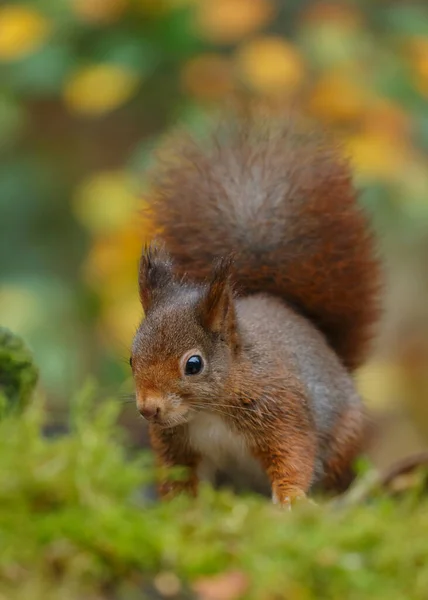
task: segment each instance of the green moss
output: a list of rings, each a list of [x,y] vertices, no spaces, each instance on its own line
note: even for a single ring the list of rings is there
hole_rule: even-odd
[[[173,572],[181,582],[182,590],[189,589],[201,577],[233,570],[243,571],[248,579],[248,589],[244,596],[249,599],[286,598],[343,600],[388,598],[392,600],[424,599],[428,598],[428,501],[418,496],[409,496],[399,501],[377,495],[364,504],[340,509],[329,506],[302,506],[290,513],[280,511],[264,500],[254,497],[235,497],[231,494],[203,488],[197,501],[182,497],[164,505],[153,502],[145,491],[153,476],[150,457],[130,458],[116,425],[118,402],[108,401],[94,410],[89,388],[72,403],[72,429],[69,435],[51,439],[40,437],[44,417],[42,408],[35,402],[20,416],[10,414],[0,422],[0,597],[11,599],[153,598],[153,581],[160,572]],[[181,591],[178,598],[192,597]]]
[[[2,411],[13,409],[21,409],[26,406],[36,385],[38,377],[38,372],[33,362],[32,356],[25,344],[19,337],[8,330],[4,328],[0,327],[0,406]]]

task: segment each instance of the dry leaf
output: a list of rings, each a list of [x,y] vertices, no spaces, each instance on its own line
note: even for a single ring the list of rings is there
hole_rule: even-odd
[[[241,47],[236,54],[236,64],[238,72],[243,81],[258,91],[266,93],[275,92],[292,92],[299,88],[304,79],[305,70],[303,61],[297,49],[280,37],[272,36],[267,36],[254,39]]]
[[[200,600],[239,600],[246,591],[249,584],[248,577],[243,573],[239,571],[233,571],[216,576],[200,579],[194,584],[193,588],[196,592]]]
[[[98,64],[82,68],[74,72],[69,78],[65,85],[64,92],[64,99],[68,108],[73,112],[87,116],[97,116],[106,114],[117,108],[128,101],[136,92],[139,81],[137,74],[125,68],[110,64]]]

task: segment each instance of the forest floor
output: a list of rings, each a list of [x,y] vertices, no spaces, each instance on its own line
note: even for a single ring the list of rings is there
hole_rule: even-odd
[[[203,487],[197,500],[181,497],[167,503],[158,503],[145,493],[155,477],[148,454],[131,455],[116,423],[120,405],[113,400],[95,404],[90,386],[71,402],[70,431],[65,435],[48,438],[41,433],[47,417],[40,401],[34,400],[22,413],[5,415],[0,424],[0,598],[11,600],[80,600],[164,598],[218,600],[326,599],[331,600],[376,599],[403,600],[428,598],[428,500],[425,496],[425,473],[417,469],[393,478],[394,485],[382,489],[374,483],[370,470],[360,476],[355,487],[342,500],[299,505],[290,512],[280,510],[261,497],[236,495]]]

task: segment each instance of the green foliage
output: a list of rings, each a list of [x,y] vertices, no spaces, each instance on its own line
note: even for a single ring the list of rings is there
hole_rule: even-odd
[[[5,328],[0,327],[0,406],[4,409],[8,409],[12,407],[22,408],[26,406],[32,394],[38,378],[38,371],[33,362],[32,356],[29,350],[20,338]]]
[[[118,402],[106,401],[94,409],[90,386],[72,404],[71,432],[66,436],[48,439],[39,434],[45,417],[40,405],[34,402],[20,418],[12,415],[0,422],[0,536],[2,552],[0,563],[0,595],[9,599],[152,598],[164,597],[159,590],[153,595],[160,573],[172,573],[181,589],[180,598],[188,597],[183,590],[192,588],[201,578],[232,571],[241,572],[247,587],[242,597],[255,600],[280,597],[310,599],[375,599],[387,597],[392,600],[425,599],[428,594],[428,551],[426,540],[428,525],[428,501],[418,496],[394,501],[379,495],[366,504],[349,507],[313,506],[303,505],[288,514],[255,497],[236,497],[229,493],[203,488],[197,501],[182,497],[168,503],[157,503],[150,499],[148,486],[155,473],[147,456],[129,457],[116,425]]]

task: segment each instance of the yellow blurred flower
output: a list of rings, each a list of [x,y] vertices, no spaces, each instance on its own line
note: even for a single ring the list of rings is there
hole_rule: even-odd
[[[107,343],[121,350],[131,342],[135,329],[143,315],[138,292],[138,266],[141,250],[145,242],[150,240],[153,235],[143,216],[141,219],[135,219],[115,234],[96,238],[88,257],[84,266],[84,276],[87,283],[101,295],[102,307],[99,329]]]
[[[376,179],[389,181],[399,177],[406,163],[406,150],[403,144],[396,143],[392,143],[388,136],[367,132],[362,132],[347,139],[346,148],[350,157],[351,161],[354,166],[356,173],[364,178],[378,180]]]
[[[138,262],[143,245],[150,242],[156,233],[149,214],[144,210],[145,206],[144,201],[139,201],[138,208],[129,215],[127,221],[113,231],[97,235],[84,265],[85,279],[95,288],[102,289],[104,294],[108,294],[110,290],[115,290],[124,286],[136,279],[137,268]]]
[[[0,7],[0,60],[8,61],[21,58],[31,53],[41,46],[46,40],[50,32],[51,26],[48,20],[36,10],[25,4],[8,4]]]
[[[237,70],[241,79],[257,91],[262,93],[279,92],[292,92],[299,88],[304,79],[305,69],[303,61],[297,49],[280,37],[272,36],[267,36],[254,39],[239,48],[235,57]]]
[[[133,337],[143,315],[143,311],[139,299],[137,284],[137,280],[135,278],[135,287],[129,290],[122,290],[114,302],[109,302],[102,312],[101,319],[98,326],[100,334],[105,341],[106,345],[115,347],[122,355],[126,353],[132,342]]]
[[[73,207],[76,216],[85,227],[96,234],[107,233],[118,230],[134,216],[139,206],[139,199],[133,188],[133,182],[127,173],[120,171],[110,171],[98,172],[82,182],[75,192]]]
[[[101,289],[104,294],[110,295],[110,291],[122,287],[131,281],[136,281],[137,266],[143,244],[151,238],[147,231],[142,218],[129,223],[115,234],[99,236],[95,239],[84,266],[85,280],[94,288]]]
[[[323,120],[335,122],[352,121],[359,117],[366,111],[373,99],[372,94],[357,77],[353,77],[353,73],[349,73],[345,70],[339,70],[337,71],[330,71],[323,74],[314,86],[309,101],[309,109],[315,116]]]
[[[73,73],[66,83],[63,91],[65,103],[71,111],[88,116],[94,116],[103,115],[115,109],[129,100],[136,92],[139,80],[135,73],[113,64],[99,64],[85,67]]]
[[[84,264],[83,271],[85,281],[93,288],[106,294],[110,288],[109,282],[114,280],[114,288],[119,281],[119,285],[123,285],[123,276],[124,272],[123,265],[122,247],[114,236],[110,236],[103,236],[95,238]],[[138,254],[139,249],[136,248],[136,257]],[[127,274],[125,280],[129,279]]]
[[[128,0],[71,0],[73,9],[76,15],[84,21],[98,23],[108,23],[115,22],[125,11],[129,3]]]
[[[222,44],[233,43],[254,32],[264,26],[270,21],[274,14],[274,8],[271,0],[200,0],[196,6],[196,21],[195,25],[197,32],[205,38],[213,42]]]
[[[217,54],[203,54],[188,61],[184,66],[181,75],[182,85],[186,92],[195,97],[202,99],[217,99],[229,93],[233,88],[233,76],[232,67],[229,59]]]

